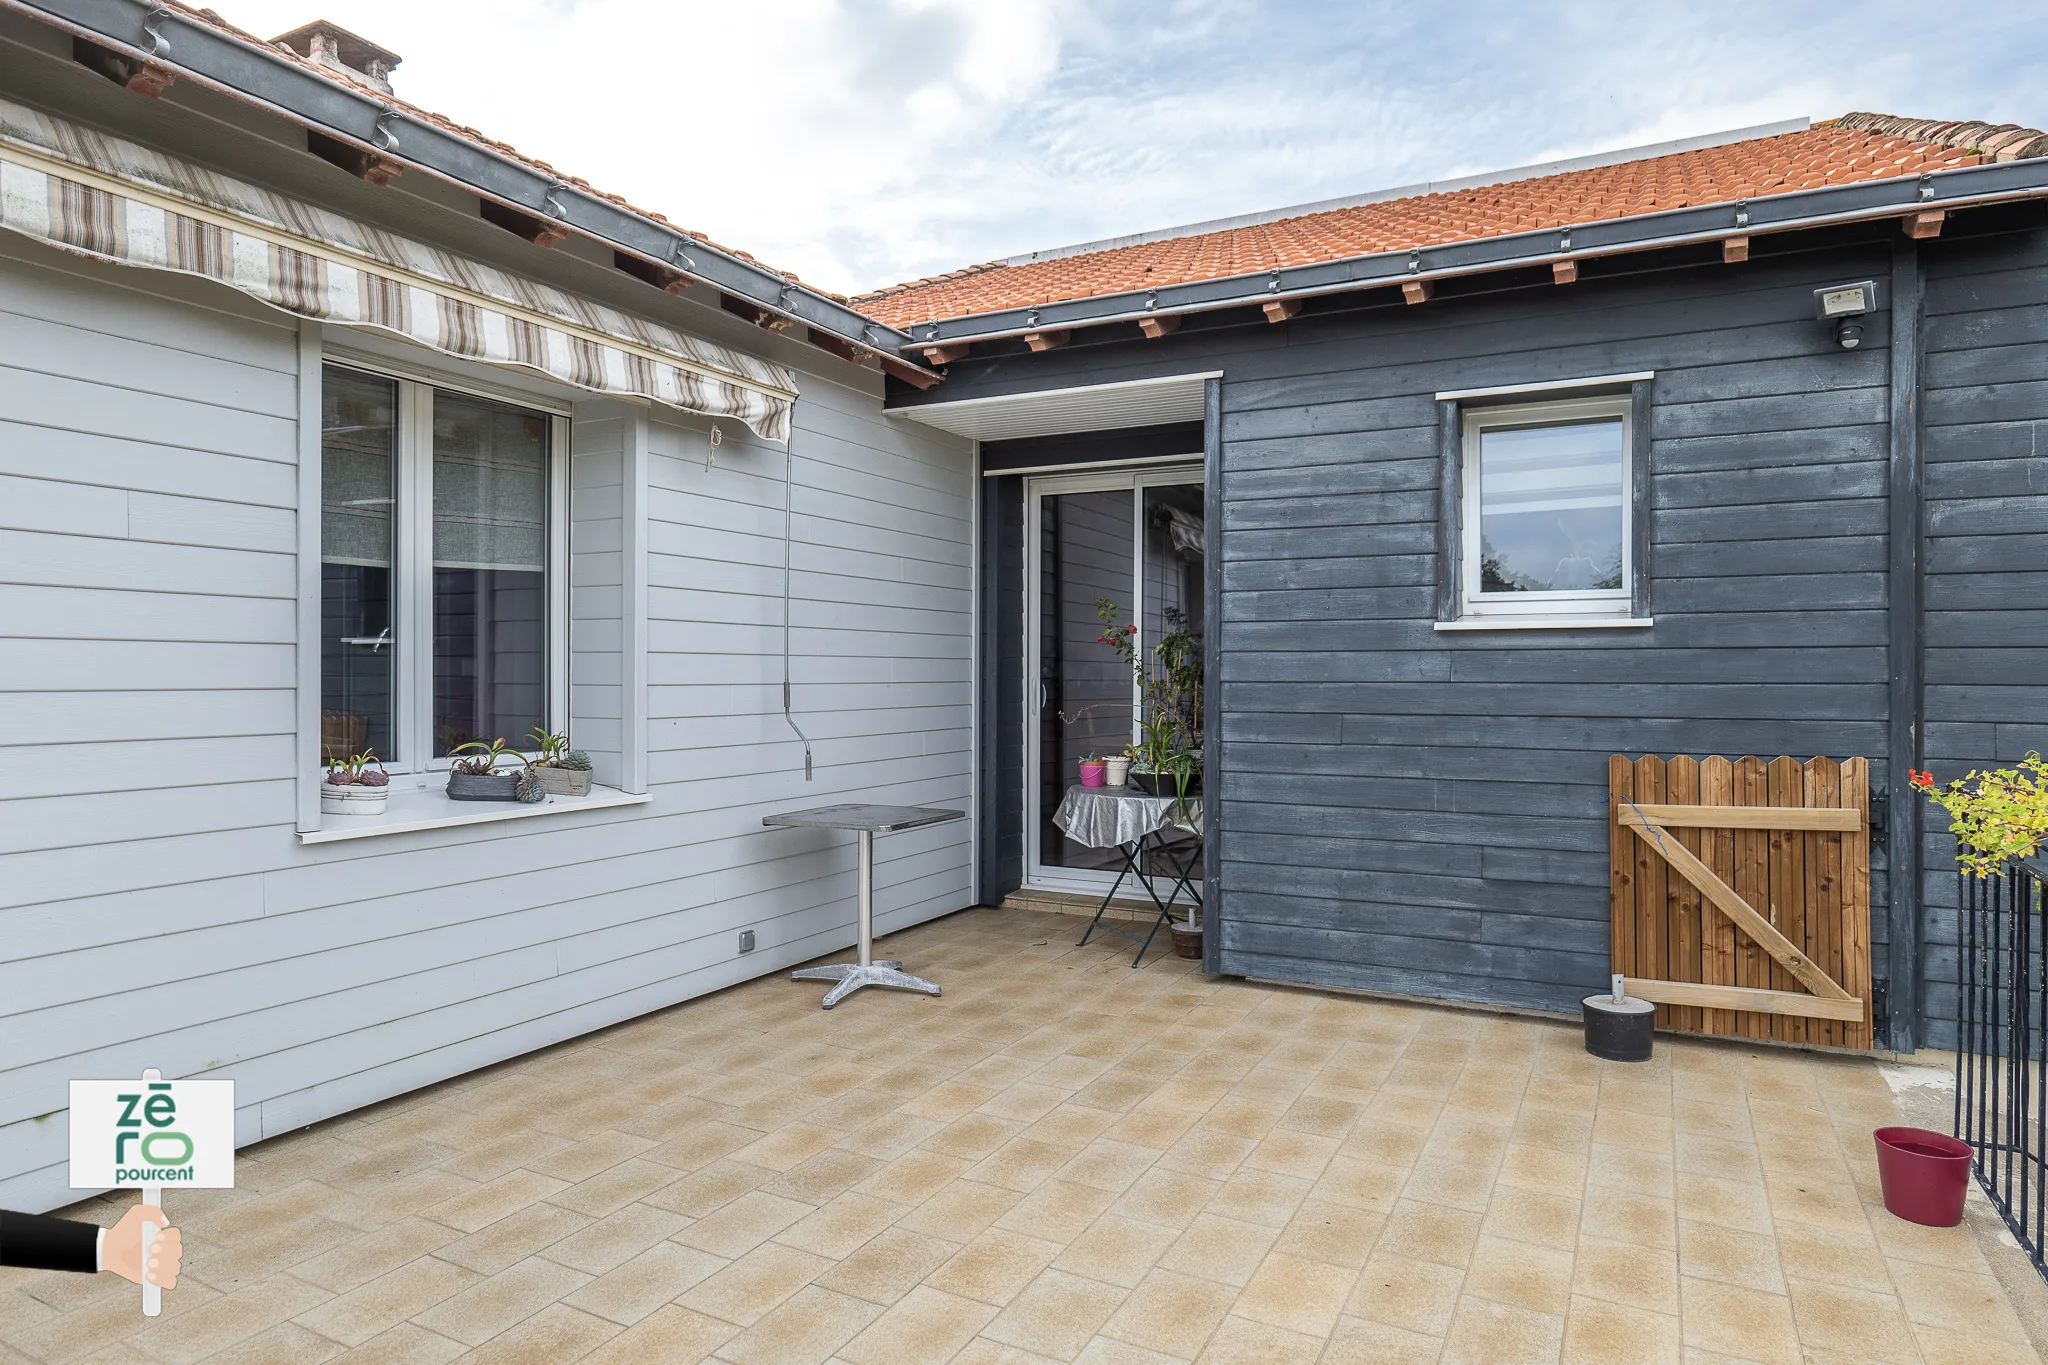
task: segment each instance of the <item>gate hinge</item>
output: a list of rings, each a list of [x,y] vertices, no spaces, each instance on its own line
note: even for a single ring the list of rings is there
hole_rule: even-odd
[[[1870,800],[1870,843],[1873,849],[1888,852],[1888,792],[1872,793]]]

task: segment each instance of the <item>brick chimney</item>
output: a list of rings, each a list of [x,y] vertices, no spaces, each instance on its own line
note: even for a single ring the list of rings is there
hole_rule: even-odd
[[[299,27],[272,40],[276,44],[385,94],[393,93],[389,74],[403,61],[398,55],[323,19]]]

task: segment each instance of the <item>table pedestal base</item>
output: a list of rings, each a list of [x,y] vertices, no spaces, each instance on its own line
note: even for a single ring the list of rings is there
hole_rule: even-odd
[[[829,1010],[855,991],[867,986],[882,986],[919,991],[934,996],[941,996],[941,988],[935,983],[903,972],[899,960],[880,959],[864,966],[858,963],[835,964],[799,969],[792,972],[792,980],[834,981],[838,983],[824,998],[822,1008]]]

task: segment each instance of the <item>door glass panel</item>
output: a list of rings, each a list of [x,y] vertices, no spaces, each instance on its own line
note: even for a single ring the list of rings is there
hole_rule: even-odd
[[[1068,787],[1079,782],[1078,762],[1090,753],[1118,753],[1131,741],[1133,726],[1131,674],[1109,647],[1098,642],[1105,631],[1096,611],[1099,598],[1114,601],[1126,623],[1134,610],[1135,502],[1131,488],[1044,496],[1041,500],[1038,603],[1041,700],[1038,748],[1040,863],[1047,867],[1113,869],[1121,864],[1115,849],[1091,849],[1067,839],[1051,819]]]
[[[1175,716],[1188,743],[1199,751],[1203,614],[1204,491],[1200,485],[1155,485],[1141,489],[1144,509],[1144,620],[1141,634],[1147,666],[1155,678],[1165,680],[1165,663],[1156,646],[1173,631],[1190,636],[1173,651],[1183,662],[1180,687],[1154,689],[1155,693],[1172,692]],[[1194,833],[1170,827],[1161,833],[1166,844],[1185,844],[1195,839]]]
[[[525,736],[546,717],[546,508],[550,421],[546,416],[474,398],[436,391],[433,422],[434,753],[438,757],[471,740],[503,737],[519,748],[529,748]]]
[[[396,749],[394,726],[393,516],[397,441],[397,386],[394,381],[330,366],[322,374],[322,509],[321,740],[323,760],[370,750],[387,763],[404,758]]]

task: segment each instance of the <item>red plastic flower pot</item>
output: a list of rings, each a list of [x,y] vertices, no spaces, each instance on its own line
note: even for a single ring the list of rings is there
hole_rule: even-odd
[[[1886,1127],[1875,1130],[1878,1166],[1885,1207],[1897,1217],[1920,1224],[1940,1227],[1953,1226],[1961,1222],[1974,1154],[1969,1144],[1946,1134],[1914,1127]]]

